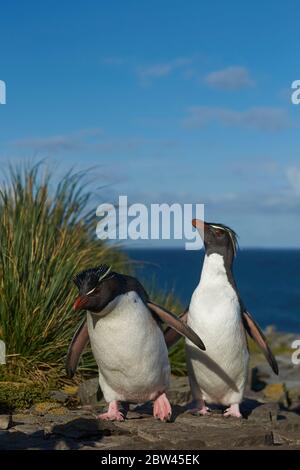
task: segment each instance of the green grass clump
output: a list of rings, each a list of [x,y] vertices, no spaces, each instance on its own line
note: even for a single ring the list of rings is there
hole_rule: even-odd
[[[42,401],[48,398],[48,393],[46,389],[41,385],[37,385],[36,383],[24,383],[4,382],[0,382],[0,412],[12,411],[16,409],[23,409],[28,408],[37,402]]]
[[[5,181],[0,187],[0,337],[5,342],[8,357],[2,379],[13,380],[19,377],[26,377],[39,382],[48,382],[64,375],[64,359],[69,343],[82,315],[73,313],[72,306],[78,291],[71,281],[75,273],[81,270],[104,262],[113,265],[115,269],[126,270],[127,257],[115,248],[95,238],[96,223],[94,210],[89,212],[91,193],[86,190],[86,181],[82,173],[69,173],[57,183],[51,174],[42,172],[43,165],[32,166],[11,168]],[[89,352],[83,357],[82,368],[86,371],[94,367],[93,358]]]

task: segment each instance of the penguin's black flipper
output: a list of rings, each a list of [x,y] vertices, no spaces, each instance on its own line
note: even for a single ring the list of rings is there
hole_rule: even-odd
[[[89,340],[89,338],[86,319],[84,320],[76,331],[69,346],[66,358],[65,365],[66,372],[68,378],[72,378],[75,374],[80,357],[83,351]]]
[[[169,349],[173,346],[180,340],[182,336],[176,331],[172,328],[168,326],[164,332],[164,336],[167,347]],[[178,320],[179,319],[185,324],[187,323],[188,307],[182,314],[178,316]]]
[[[191,340],[194,344],[202,350],[206,349],[204,344],[197,334],[185,323],[178,318],[177,316],[158,305],[148,300],[147,304],[148,308],[157,315],[162,321],[166,323],[179,334],[186,337]]]
[[[243,322],[245,328],[250,337],[251,337],[262,350],[265,356],[273,371],[277,376],[279,372],[278,364],[267,342],[266,338],[260,328],[251,315],[248,311],[244,310],[242,314]]]

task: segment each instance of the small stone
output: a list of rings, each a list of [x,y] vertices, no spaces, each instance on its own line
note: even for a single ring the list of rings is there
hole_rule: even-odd
[[[7,430],[12,424],[12,420],[11,415],[0,415],[0,430]]]

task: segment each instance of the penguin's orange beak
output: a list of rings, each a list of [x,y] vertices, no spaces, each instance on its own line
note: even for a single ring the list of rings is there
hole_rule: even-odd
[[[88,298],[85,296],[79,296],[75,301],[73,306],[73,310],[75,311],[79,311],[85,309],[86,306],[88,302]]]
[[[193,227],[197,228],[198,231],[202,239],[203,241],[204,239],[204,234],[205,226],[205,222],[199,219],[193,219],[192,222]]]

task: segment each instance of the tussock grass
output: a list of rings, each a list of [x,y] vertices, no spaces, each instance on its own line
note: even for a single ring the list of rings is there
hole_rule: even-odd
[[[94,212],[89,211],[91,193],[86,190],[86,182],[83,174],[70,172],[63,177],[55,187],[55,180],[52,174],[43,170],[43,165],[39,164],[34,166],[11,167],[5,181],[0,187],[0,336],[5,342],[8,356],[7,366],[0,366],[0,376],[29,378],[39,381],[48,381],[64,375],[64,359],[69,342],[77,326],[81,316],[72,312],[72,305],[77,292],[71,280],[77,271],[105,262],[125,271],[128,266],[127,257],[116,248],[96,239]],[[82,369],[88,371],[94,364],[91,354],[86,353],[82,362]]]

